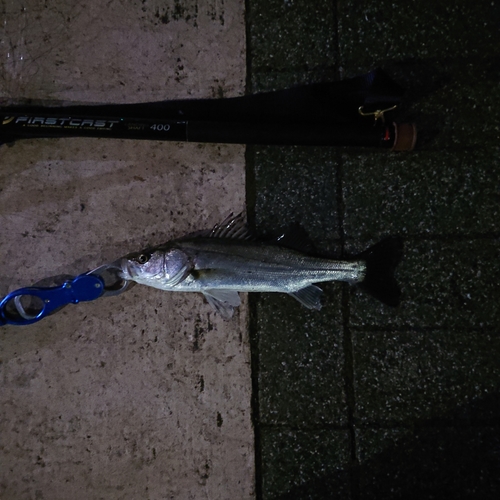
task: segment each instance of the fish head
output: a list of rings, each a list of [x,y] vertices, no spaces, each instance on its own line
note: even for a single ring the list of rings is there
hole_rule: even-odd
[[[155,249],[146,249],[139,252],[132,253],[122,258],[120,264],[122,271],[122,278],[153,286],[172,285],[177,283],[186,276],[192,268],[188,256],[182,250],[172,247],[159,247]]]

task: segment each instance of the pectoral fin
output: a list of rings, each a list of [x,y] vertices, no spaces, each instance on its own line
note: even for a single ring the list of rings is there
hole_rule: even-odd
[[[320,310],[322,306],[321,302],[321,298],[323,293],[322,289],[314,285],[311,285],[289,294],[297,300],[303,305],[309,309]]]
[[[211,290],[205,290],[203,293],[211,307],[220,314],[223,319],[231,319],[234,313],[234,308],[239,306],[241,302],[239,295],[236,291],[230,290],[225,290],[213,289]]]

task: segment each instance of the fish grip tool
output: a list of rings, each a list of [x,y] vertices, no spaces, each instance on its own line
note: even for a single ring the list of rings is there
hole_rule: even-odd
[[[129,288],[131,282],[121,278],[119,274],[120,268],[111,264],[106,264],[91,271],[65,280],[60,286],[33,286],[20,288],[10,293],[0,301],[0,326],[8,324],[20,326],[29,325],[57,312],[67,305],[96,300],[103,296],[111,296],[120,294]],[[42,281],[47,282],[50,278]]]

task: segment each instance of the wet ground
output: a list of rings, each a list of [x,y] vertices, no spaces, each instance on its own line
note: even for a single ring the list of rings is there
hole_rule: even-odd
[[[500,493],[500,327],[500,222],[500,179],[498,103],[500,99],[499,39],[500,5],[492,1],[395,3],[383,0],[332,2],[328,0],[251,0],[247,1],[248,91],[256,92],[349,77],[381,67],[408,91],[408,100],[397,118],[416,122],[421,135],[414,153],[317,147],[252,147],[247,150],[247,195],[250,214],[259,233],[270,233],[280,223],[298,222],[306,228],[319,250],[332,255],[351,255],[392,234],[404,238],[405,254],[396,274],[404,292],[400,307],[393,310],[347,285],[325,285],[326,305],[320,313],[308,311],[286,296],[268,294],[250,297],[258,499],[386,498],[498,498]]]

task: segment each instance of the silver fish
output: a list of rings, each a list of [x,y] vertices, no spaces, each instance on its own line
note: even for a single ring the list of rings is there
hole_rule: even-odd
[[[310,244],[302,237],[294,237],[288,232],[271,242],[259,242],[252,237],[246,225],[244,215],[235,216],[231,216],[211,230],[198,232],[153,248],[130,254],[117,261],[124,279],[168,291],[195,292],[203,293],[210,305],[226,319],[232,317],[234,310],[240,303],[238,292],[277,292],[288,293],[308,308],[320,310],[322,290],[313,283],[332,281],[342,281],[352,284],[361,283],[373,295],[389,305],[398,305],[400,292],[392,274],[401,257],[402,245],[400,239],[389,239],[376,245],[352,260],[335,260],[311,256],[296,248],[307,249]]]

